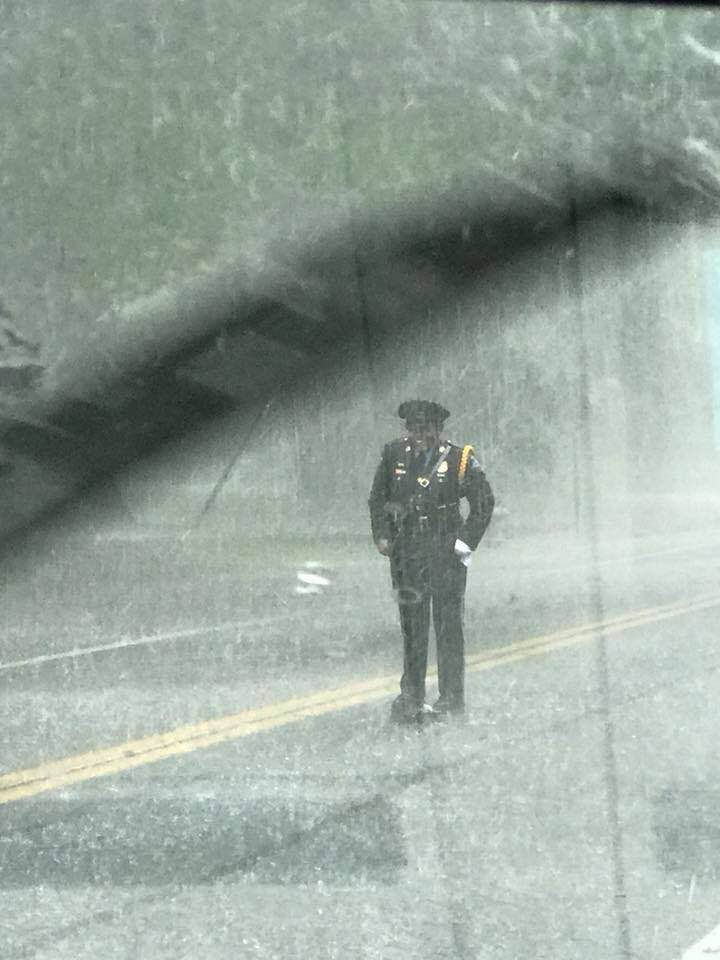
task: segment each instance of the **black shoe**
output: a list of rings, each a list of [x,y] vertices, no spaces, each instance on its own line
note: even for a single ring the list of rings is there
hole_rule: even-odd
[[[442,715],[437,712],[433,707],[426,703],[423,703],[419,709],[416,716],[416,721],[419,725],[437,722],[443,719]]]
[[[392,703],[390,714],[391,722],[401,725],[421,725],[439,719],[435,711],[428,703],[419,703],[413,699],[401,694]]]
[[[433,711],[442,719],[446,719],[451,716],[458,717],[464,717],[465,713],[465,706],[463,701],[451,700],[441,697],[433,704]]]
[[[410,725],[418,722],[418,716],[421,706],[414,700],[401,694],[392,702],[390,713],[390,718],[391,722],[401,725]]]

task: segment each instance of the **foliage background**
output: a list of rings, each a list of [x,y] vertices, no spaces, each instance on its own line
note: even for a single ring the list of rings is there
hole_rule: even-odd
[[[53,364],[99,338],[111,356],[121,335],[96,319],[108,309],[233,260],[260,268],[278,237],[304,243],[308,226],[346,211],[394,204],[489,176],[542,192],[544,174],[562,162],[612,178],[618,145],[688,159],[707,176],[720,172],[717,115],[720,24],[712,12],[595,6],[376,0],[359,3],[238,0],[106,0],[102,3],[1,0],[0,5],[0,185],[1,293],[19,328],[42,343],[51,383]],[[367,485],[381,443],[398,429],[392,414],[398,399],[409,393],[433,393],[452,406],[452,437],[475,442],[501,495],[521,523],[577,523],[583,475],[579,438],[578,304],[559,249],[511,275],[497,278],[471,301],[428,314],[410,346],[399,339],[375,360],[379,389],[370,395],[363,356],[307,385],[302,397],[277,397],[273,413],[232,476],[220,514],[288,525],[319,513],[321,525],[361,525]],[[583,266],[589,345],[594,454],[592,468],[606,503],[682,484],[689,465],[712,460],[712,385],[706,351],[701,252],[715,241],[685,225],[667,236],[653,224],[640,250],[618,247],[611,226],[584,241]],[[132,510],[167,517],[176,509],[191,515],[233,450],[226,434],[205,438],[203,453],[178,451],[174,482],[159,506],[148,506],[142,471],[123,487]],[[383,305],[371,299],[371,323],[383,324]]]

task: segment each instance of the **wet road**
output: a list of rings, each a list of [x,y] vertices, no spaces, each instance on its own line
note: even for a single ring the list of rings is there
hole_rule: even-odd
[[[6,596],[7,641],[0,666],[3,741],[0,786],[0,954],[3,958],[360,957],[536,958],[677,957],[720,923],[720,764],[717,710],[720,658],[714,634],[720,600],[716,532],[608,542],[591,551],[573,540],[511,541],[480,549],[468,593],[468,721],[411,732],[390,728],[385,716],[397,682],[398,654],[393,604],[383,564],[364,544],[317,547],[331,585],[318,595],[295,596],[294,577],[308,556],[301,550],[250,568],[209,543],[202,550],[203,577],[197,577],[198,542],[169,552],[163,543],[96,541],[91,566],[105,571],[104,590],[88,571],[88,542],[69,544]],[[150,575],[159,556],[174,574],[169,595]],[[34,595],[44,595],[43,615],[28,606]]]

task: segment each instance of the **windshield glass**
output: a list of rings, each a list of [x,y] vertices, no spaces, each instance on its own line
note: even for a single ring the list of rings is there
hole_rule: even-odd
[[[0,68],[3,271],[0,286],[0,519],[3,628],[0,643],[0,954],[2,958],[299,958],[303,957],[694,958],[720,948],[715,621],[718,610],[720,390],[720,147],[717,118],[720,22],[712,11],[674,6],[366,0],[358,4],[220,0],[4,3]]]

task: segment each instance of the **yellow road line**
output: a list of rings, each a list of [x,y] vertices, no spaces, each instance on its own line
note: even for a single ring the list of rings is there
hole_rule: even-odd
[[[187,725],[106,748],[91,751],[0,776],[0,805],[106,775],[118,773],[167,758],[184,754],[225,742],[380,699],[392,694],[397,689],[397,677],[393,675],[366,680],[222,717]],[[516,662],[587,641],[597,634],[610,635],[698,611],[720,606],[720,595],[714,594],[695,599],[642,610],[597,622],[564,629],[485,651],[467,658],[467,671],[477,672]],[[438,671],[432,670],[428,674],[435,677]]]
[[[567,628],[548,634],[509,644],[499,648],[495,648],[470,656],[466,660],[467,670],[472,672],[493,667],[507,660],[516,660],[583,642],[596,633],[611,635],[630,629],[689,613],[720,606],[720,595],[712,594],[689,601],[678,602],[635,612],[576,627]]]

